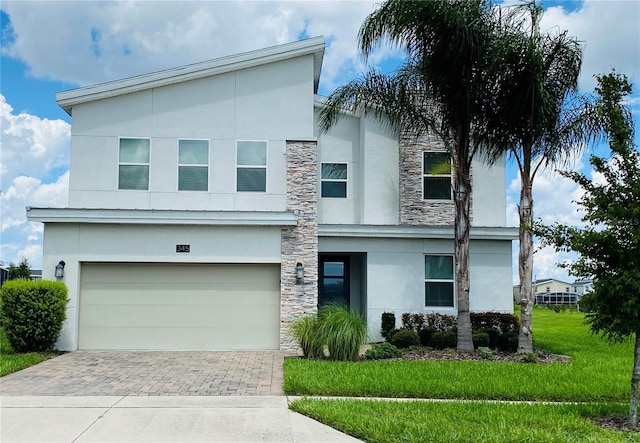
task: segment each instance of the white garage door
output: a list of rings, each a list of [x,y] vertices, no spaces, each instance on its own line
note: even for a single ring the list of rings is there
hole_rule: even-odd
[[[167,265],[151,264],[82,264],[81,271],[80,310],[79,319],[79,349],[212,350],[245,349],[278,349],[280,317],[280,266],[271,264],[232,264],[210,265],[176,264]]]

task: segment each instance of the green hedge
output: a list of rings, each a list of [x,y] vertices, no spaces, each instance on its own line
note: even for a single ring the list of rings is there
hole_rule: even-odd
[[[0,291],[0,318],[4,327],[9,341],[15,352],[47,351],[52,349],[59,336],[66,314],[67,297],[68,291],[64,283],[44,280],[36,282],[25,280],[12,280],[4,283]]]

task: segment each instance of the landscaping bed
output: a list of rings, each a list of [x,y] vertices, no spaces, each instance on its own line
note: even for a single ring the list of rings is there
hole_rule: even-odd
[[[541,363],[545,364],[558,363],[567,363],[571,361],[571,357],[564,355],[555,354],[542,350],[538,350],[534,353],[528,354],[524,354],[494,351],[489,354],[484,354],[476,352],[472,353],[459,352],[453,349],[438,350],[426,348],[406,350],[400,359],[409,360],[428,360],[451,361],[487,361],[525,363]]]

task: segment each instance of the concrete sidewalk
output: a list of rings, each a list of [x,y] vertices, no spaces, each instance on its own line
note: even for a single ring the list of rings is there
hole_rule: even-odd
[[[356,442],[360,441],[288,409],[286,396],[189,397],[171,396],[142,397],[138,396],[1,396],[0,439],[3,443],[23,442],[72,443],[107,442]]]

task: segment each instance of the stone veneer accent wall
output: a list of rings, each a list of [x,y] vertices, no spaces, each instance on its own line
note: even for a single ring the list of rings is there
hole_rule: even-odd
[[[288,226],[282,228],[281,287],[281,305],[280,346],[281,350],[298,350],[298,345],[288,332],[289,323],[295,318],[304,314],[317,312],[318,294],[318,240],[317,217],[317,141],[286,141],[287,195],[286,210],[295,213],[298,217],[297,226]],[[303,263],[305,270],[304,284],[296,285],[295,268],[298,262]]]
[[[453,200],[447,201],[423,200],[422,196],[423,190],[423,152],[447,152],[441,141],[434,136],[428,135],[417,139],[410,135],[403,135],[400,139],[399,166],[399,177],[400,225],[454,225],[455,217],[455,205]]]

